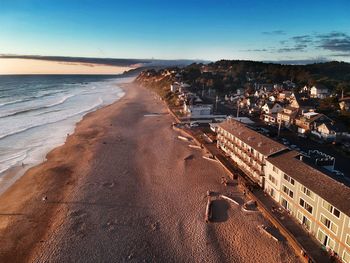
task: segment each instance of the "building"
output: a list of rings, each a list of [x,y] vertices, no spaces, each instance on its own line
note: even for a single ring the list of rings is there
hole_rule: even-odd
[[[288,101],[290,100],[293,93],[294,92],[290,91],[285,90],[281,92],[277,95],[277,100],[280,101],[288,100]]]
[[[350,97],[346,97],[344,98],[343,98],[339,100],[339,104],[340,110],[345,111],[349,111],[350,109]]]
[[[213,111],[213,105],[209,104],[197,104],[193,105],[185,103],[184,106],[184,111],[189,117],[194,118],[198,117],[207,116],[211,115]]]
[[[336,252],[343,261],[349,263],[350,261],[350,188],[332,178],[328,175],[304,162],[302,157],[297,151],[283,151],[267,158],[265,171],[266,175],[265,191],[277,202],[285,209],[312,235],[327,249]]]
[[[323,99],[329,96],[329,92],[328,88],[327,88],[322,85],[316,84],[318,85],[314,85],[310,90],[310,97],[313,98]]]
[[[265,123],[276,124],[277,122],[277,115],[278,113],[283,111],[283,107],[280,104],[276,103],[265,103],[262,107],[261,109],[262,113],[262,119],[263,119]]]
[[[282,207],[303,226],[305,230],[315,237],[324,248],[337,254],[345,263],[350,263],[350,188],[334,179],[325,171],[315,168],[305,161],[304,156],[295,151],[291,151],[283,145],[253,130],[241,122],[229,118],[227,121],[219,124],[217,128],[217,147],[223,150],[237,165],[248,176],[257,183]]]
[[[265,103],[262,107],[261,109],[263,113],[268,114],[277,114],[279,112],[283,111],[283,107],[280,104],[276,103]]]
[[[180,85],[178,83],[174,83],[170,85],[170,91],[174,93],[178,92],[180,88]]]
[[[265,172],[264,170],[266,159],[267,158],[272,155],[283,150],[288,149],[283,145],[249,128],[244,124],[233,119],[228,119],[228,120],[218,125],[217,134],[217,147],[223,150],[239,167],[243,171],[255,182],[262,187],[264,186],[264,176]]]
[[[327,142],[333,142],[344,137],[348,137],[348,133],[347,129],[340,124],[336,124],[333,122],[328,122],[321,122],[317,125],[316,129],[312,131],[313,136],[314,135],[322,141]]]
[[[325,123],[329,123],[333,121],[332,120],[323,114],[318,113],[314,112],[308,112],[303,114],[295,119],[295,124],[298,129],[298,133],[302,134],[307,133],[313,130],[316,130],[318,125]]]
[[[317,103],[315,99],[311,99],[307,94],[303,93],[293,93],[291,96],[290,105],[291,107],[296,108],[297,108],[299,113],[302,114],[306,112],[313,111],[315,111]]]
[[[296,108],[290,107],[292,106],[288,106],[284,108],[282,112],[278,112],[277,115],[277,121],[278,123],[282,123],[283,125],[288,126],[292,125],[294,123],[294,119],[295,119],[298,113],[298,109]]]

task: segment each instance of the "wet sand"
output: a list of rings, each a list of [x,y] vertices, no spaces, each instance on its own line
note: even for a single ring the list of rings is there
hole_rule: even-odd
[[[223,193],[230,193],[242,204],[243,196],[236,186],[226,187],[220,184],[221,177],[226,174],[223,168],[216,163],[202,158],[203,152],[188,147],[188,143],[177,139],[178,133],[171,128],[173,118],[168,114],[164,105],[149,91],[133,84],[125,84],[126,95],[116,103],[89,114],[78,124],[75,133],[67,138],[67,142],[48,154],[48,160],[39,166],[32,168],[0,197],[0,262],[206,262],[299,262],[290,246],[284,242],[277,242],[260,232],[257,225],[269,224],[260,213],[245,213],[239,207],[222,200],[214,202],[214,222],[207,224],[204,220],[207,190]],[[163,113],[158,116],[143,116],[151,113]],[[46,201],[41,200],[43,196],[48,196]]]

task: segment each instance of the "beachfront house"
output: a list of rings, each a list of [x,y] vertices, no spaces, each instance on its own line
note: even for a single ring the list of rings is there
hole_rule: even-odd
[[[194,105],[185,103],[184,106],[184,112],[188,117],[195,118],[204,117],[212,115],[213,111],[213,105],[209,104],[196,104]]]

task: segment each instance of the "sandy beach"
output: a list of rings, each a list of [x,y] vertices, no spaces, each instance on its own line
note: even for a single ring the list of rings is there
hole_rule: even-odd
[[[204,220],[207,190],[231,195],[242,204],[245,198],[236,186],[224,187],[219,181],[227,173],[219,164],[202,158],[203,152],[188,147],[188,142],[178,140],[179,133],[171,129],[172,116],[168,114],[163,102],[146,89],[135,84],[124,84],[126,95],[116,103],[86,115],[78,124],[74,134],[70,135],[64,145],[55,149],[48,154],[47,161],[29,170],[0,197],[0,262],[271,262],[300,262],[287,242],[278,242],[259,232],[258,225],[270,223],[259,213],[246,213],[239,207],[222,200],[214,202],[214,222],[207,224]],[[47,201],[42,201],[42,196],[47,196]],[[145,116],[152,113],[160,113],[155,115]]]

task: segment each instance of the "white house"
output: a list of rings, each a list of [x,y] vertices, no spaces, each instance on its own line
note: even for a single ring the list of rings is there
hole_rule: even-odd
[[[184,106],[184,112],[189,116],[193,118],[199,117],[202,116],[207,116],[212,114],[213,106],[214,105],[209,104],[205,104],[189,105],[185,103]]]
[[[310,97],[312,98],[316,98],[323,99],[329,96],[329,92],[328,88],[325,87],[320,85],[314,85],[310,90]]]
[[[180,86],[176,83],[172,84],[170,86],[170,91],[174,93],[178,91],[179,91]]]
[[[279,104],[278,103],[270,104],[266,103],[262,106],[261,110],[266,114],[272,114],[276,113],[281,112],[283,111],[283,107]]]

